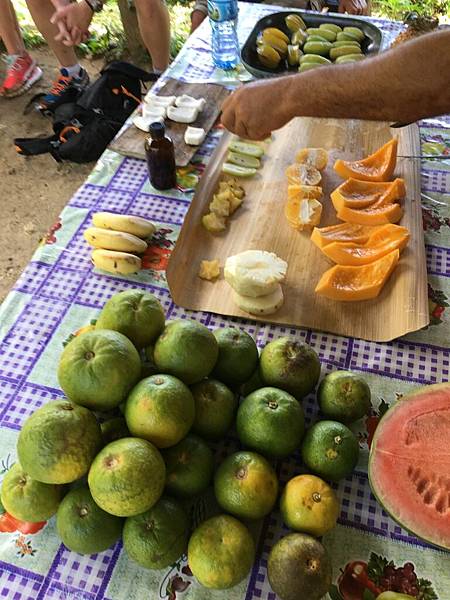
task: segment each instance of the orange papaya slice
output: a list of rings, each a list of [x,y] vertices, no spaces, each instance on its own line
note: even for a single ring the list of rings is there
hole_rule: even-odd
[[[363,225],[381,225],[389,223],[397,223],[402,217],[404,212],[402,207],[398,203],[394,203],[383,206],[374,206],[364,209],[352,209],[345,206],[337,212],[337,217],[342,220],[351,223]]]
[[[355,161],[347,161],[339,159],[335,162],[334,169],[342,178],[352,178],[366,181],[385,182],[392,178],[396,164],[398,143],[396,138],[393,138],[371,155],[363,159]]]
[[[336,265],[323,274],[315,289],[316,293],[324,296],[330,299],[340,301],[359,301],[372,299],[378,296],[381,290],[397,265],[400,254],[399,250],[395,249],[390,253],[367,265],[359,266],[348,266]]]
[[[377,206],[393,202],[404,197],[405,188],[403,179],[397,179],[392,182],[368,182],[350,178],[331,193],[331,198],[334,206],[337,211],[344,206],[357,209],[362,208],[366,208],[377,203]]]
[[[311,237],[311,241],[321,250],[324,246],[333,242],[352,242],[358,244],[365,244],[373,233],[379,229],[380,229],[384,226],[364,226],[356,224],[343,222],[339,224],[321,228],[314,227]]]
[[[334,242],[325,246],[322,251],[325,255],[339,265],[352,266],[366,265],[375,261],[397,249],[401,252],[407,244],[410,236],[407,228],[399,227],[397,231],[389,233],[385,231],[384,238],[381,232],[376,234],[377,238],[370,238],[368,242],[364,245],[360,245],[351,243]],[[378,243],[372,244],[372,239],[378,239]]]

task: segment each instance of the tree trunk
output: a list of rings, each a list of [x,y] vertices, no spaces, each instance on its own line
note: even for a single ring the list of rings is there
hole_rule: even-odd
[[[142,40],[139,30],[136,11],[135,7],[130,0],[117,0],[125,34],[127,41],[127,45],[131,62],[135,65],[148,68],[148,64],[152,62]]]

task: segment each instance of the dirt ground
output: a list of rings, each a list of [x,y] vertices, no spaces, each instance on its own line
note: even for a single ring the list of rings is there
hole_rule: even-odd
[[[26,95],[14,99],[6,100],[0,97],[0,197],[2,204],[0,215],[0,301],[1,303],[30,259],[39,241],[56,219],[58,215],[69,199],[86,178],[94,165],[59,164],[49,155],[25,158],[16,154],[12,142],[14,137],[31,137],[51,133],[51,126],[49,121],[38,113],[34,113],[24,116],[23,109],[33,95],[47,90],[55,74],[56,63],[51,53],[45,49],[33,51],[45,75]],[[94,78],[102,66],[102,61],[90,62],[82,62]],[[3,78],[3,63],[0,63],[0,78]]]

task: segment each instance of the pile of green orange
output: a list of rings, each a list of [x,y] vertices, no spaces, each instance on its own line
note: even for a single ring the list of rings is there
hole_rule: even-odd
[[[58,533],[66,547],[81,554],[102,552],[121,537],[127,554],[142,566],[154,569],[167,567],[187,551],[190,568],[200,583],[209,588],[226,589],[245,579],[255,559],[255,543],[244,521],[263,518],[275,508],[279,493],[279,480],[271,460],[282,459],[299,450],[309,472],[287,481],[279,504],[285,524],[296,532],[275,544],[268,563],[269,581],[282,600],[320,599],[331,583],[331,566],[324,547],[316,539],[335,526],[340,507],[333,489],[320,477],[333,482],[350,475],[358,460],[358,442],[347,424],[364,415],[370,406],[370,392],[363,380],[351,373],[339,370],[325,377],[317,390],[319,405],[326,420],[318,421],[306,431],[301,400],[315,389],[320,375],[320,359],[310,346],[284,337],[269,342],[259,355],[254,339],[238,328],[221,328],[212,332],[199,322],[186,319],[166,322],[160,302],[150,293],[133,290],[114,295],[105,305],[94,327],[88,327],[66,345],[59,360],[58,379],[67,399],[47,403],[26,420],[18,438],[16,463],[3,480],[0,499],[6,510],[19,520],[43,522],[55,514]],[[220,511],[192,531],[187,508],[194,497],[206,492],[212,484]],[[244,449],[227,456],[219,465],[213,449],[234,428]],[[312,568],[297,569],[299,557]]]

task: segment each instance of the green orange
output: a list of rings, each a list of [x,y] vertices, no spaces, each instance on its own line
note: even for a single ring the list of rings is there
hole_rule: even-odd
[[[15,463],[5,475],[1,487],[1,502],[5,510],[15,518],[23,521],[32,522],[39,522],[48,520],[51,516],[55,514],[63,494],[63,487],[58,485],[41,483],[33,479],[24,471],[19,463]]]
[[[125,408],[125,417],[129,430],[133,435],[150,441],[159,448],[165,448],[176,444],[187,434],[193,424],[195,413],[195,406],[194,399],[190,390],[182,381],[170,375],[153,375],[143,380],[137,384],[128,397]]]
[[[102,445],[102,440],[100,427],[94,415],[86,408],[65,400],[57,400],[46,404],[37,410],[25,421],[20,432],[17,444],[17,450],[20,463],[25,472],[34,479],[41,482],[51,484],[60,484],[69,483],[78,479],[87,473],[95,456]]]
[[[253,564],[255,557],[255,544],[249,531],[240,521],[228,515],[218,515],[205,521],[193,532],[188,545],[188,563],[192,572],[201,585],[207,588],[216,589],[228,589],[240,583],[248,574]]]
[[[303,474],[295,477],[288,481],[281,497],[280,506],[283,520],[288,527],[296,531],[307,533],[316,537],[320,537],[335,527],[339,513],[339,502],[333,489],[320,478],[313,475]]]
[[[287,456],[299,448],[304,432],[304,413],[301,404],[290,394],[280,389],[269,387],[265,387],[255,391],[245,398],[238,409],[236,423],[239,439],[243,445],[270,457],[282,458]]]
[[[349,371],[339,370],[326,375],[320,384],[317,393],[317,399],[321,410],[325,417],[345,423],[351,423],[361,418],[369,413],[371,406],[371,394],[370,389],[367,383],[361,376]]]
[[[274,469],[265,458],[253,452],[241,451],[228,456],[220,465],[215,475],[214,486],[216,497],[219,504],[224,510],[238,517],[252,519],[259,519],[270,513],[276,502],[278,491],[278,480]]]
[[[214,458],[212,452],[206,443],[199,437],[193,434],[189,434],[177,444],[163,451],[162,453],[166,466],[166,489],[171,494],[182,497],[188,497],[196,495],[206,490],[212,479],[214,467]]]
[[[342,423],[335,421],[324,420],[316,423],[307,431],[302,444],[301,454],[304,462],[309,469],[324,479],[336,482],[350,475],[358,462],[359,452],[358,440],[351,430]]]
[[[195,416],[192,430],[199,435],[210,440],[218,440],[224,437],[232,426],[236,412],[238,401],[237,397],[226,385],[215,379],[207,378],[191,387],[191,391],[193,395],[195,403]]]
[[[218,358],[213,371],[213,376],[228,385],[234,387],[242,384],[250,378],[256,367],[258,362],[258,351],[255,342],[251,336],[244,331],[240,329],[232,327],[215,329],[213,333],[218,343],[219,351]]]
[[[163,491],[165,480],[165,465],[161,455],[157,448],[146,440],[135,438],[122,438],[109,444],[103,448],[95,458],[89,471],[88,478],[89,489],[96,503],[104,510],[116,516],[133,516],[149,509],[156,503]]]
[[[174,563],[186,551],[189,534],[189,519],[181,503],[171,498],[162,496],[153,507],[143,513],[126,519],[123,531],[123,541],[124,547],[129,556],[141,566],[151,569],[163,569]]]

